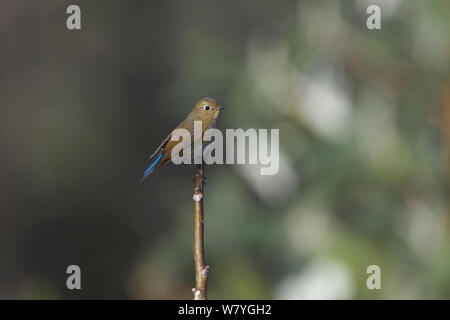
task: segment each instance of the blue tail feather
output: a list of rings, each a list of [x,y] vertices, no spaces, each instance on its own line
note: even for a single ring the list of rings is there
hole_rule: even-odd
[[[162,152],[156,157],[156,158],[146,169],[142,174],[141,177],[141,181],[147,178],[147,176],[151,173],[161,160],[163,155]]]

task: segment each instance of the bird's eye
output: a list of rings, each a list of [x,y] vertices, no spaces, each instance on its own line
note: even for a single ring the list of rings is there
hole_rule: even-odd
[[[210,108],[207,104],[205,107],[204,105],[204,109],[207,111],[211,109]]]

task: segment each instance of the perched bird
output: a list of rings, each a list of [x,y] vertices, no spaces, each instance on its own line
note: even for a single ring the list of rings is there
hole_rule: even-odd
[[[217,118],[224,107],[217,104],[216,100],[205,97],[196,103],[187,118],[178,125],[176,129],[183,128],[189,131],[191,135],[191,141],[189,142],[192,146],[194,143],[194,121],[202,121],[202,138],[205,131],[215,125]],[[171,141],[173,130],[163,141],[150,157],[151,163],[141,175],[141,181],[145,180],[149,175],[153,171],[167,162],[171,159],[171,154],[172,150],[178,143],[182,143],[184,141]]]

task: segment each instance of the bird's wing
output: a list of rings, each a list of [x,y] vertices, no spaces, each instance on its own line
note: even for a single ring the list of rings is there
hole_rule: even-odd
[[[152,158],[161,151],[162,151],[165,145],[169,142],[172,135],[172,131],[163,141],[154,152],[149,158],[150,159]]]

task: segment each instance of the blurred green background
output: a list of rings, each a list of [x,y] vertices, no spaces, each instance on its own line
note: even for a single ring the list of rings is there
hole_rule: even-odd
[[[449,188],[450,162],[450,2],[445,0],[273,1],[133,1],[31,1],[1,0],[0,13],[0,298],[38,299],[111,298],[150,299],[191,299],[194,283],[193,242],[192,167],[168,165],[155,172],[144,184],[137,179],[157,145],[189,112],[194,102],[205,96],[214,97],[227,107],[218,120],[218,128],[280,128],[280,172],[274,176],[259,176],[259,166],[229,165],[207,167],[205,192],[206,258],[210,266],[209,297],[215,299],[357,299],[450,298],[450,211]],[[67,5],[79,4],[82,14],[82,31],[66,30]],[[66,268],[75,263],[82,269],[82,291],[66,289]],[[382,30],[368,30],[366,8],[370,3],[381,6]],[[373,264],[381,267],[381,290],[366,289],[366,268]]]

